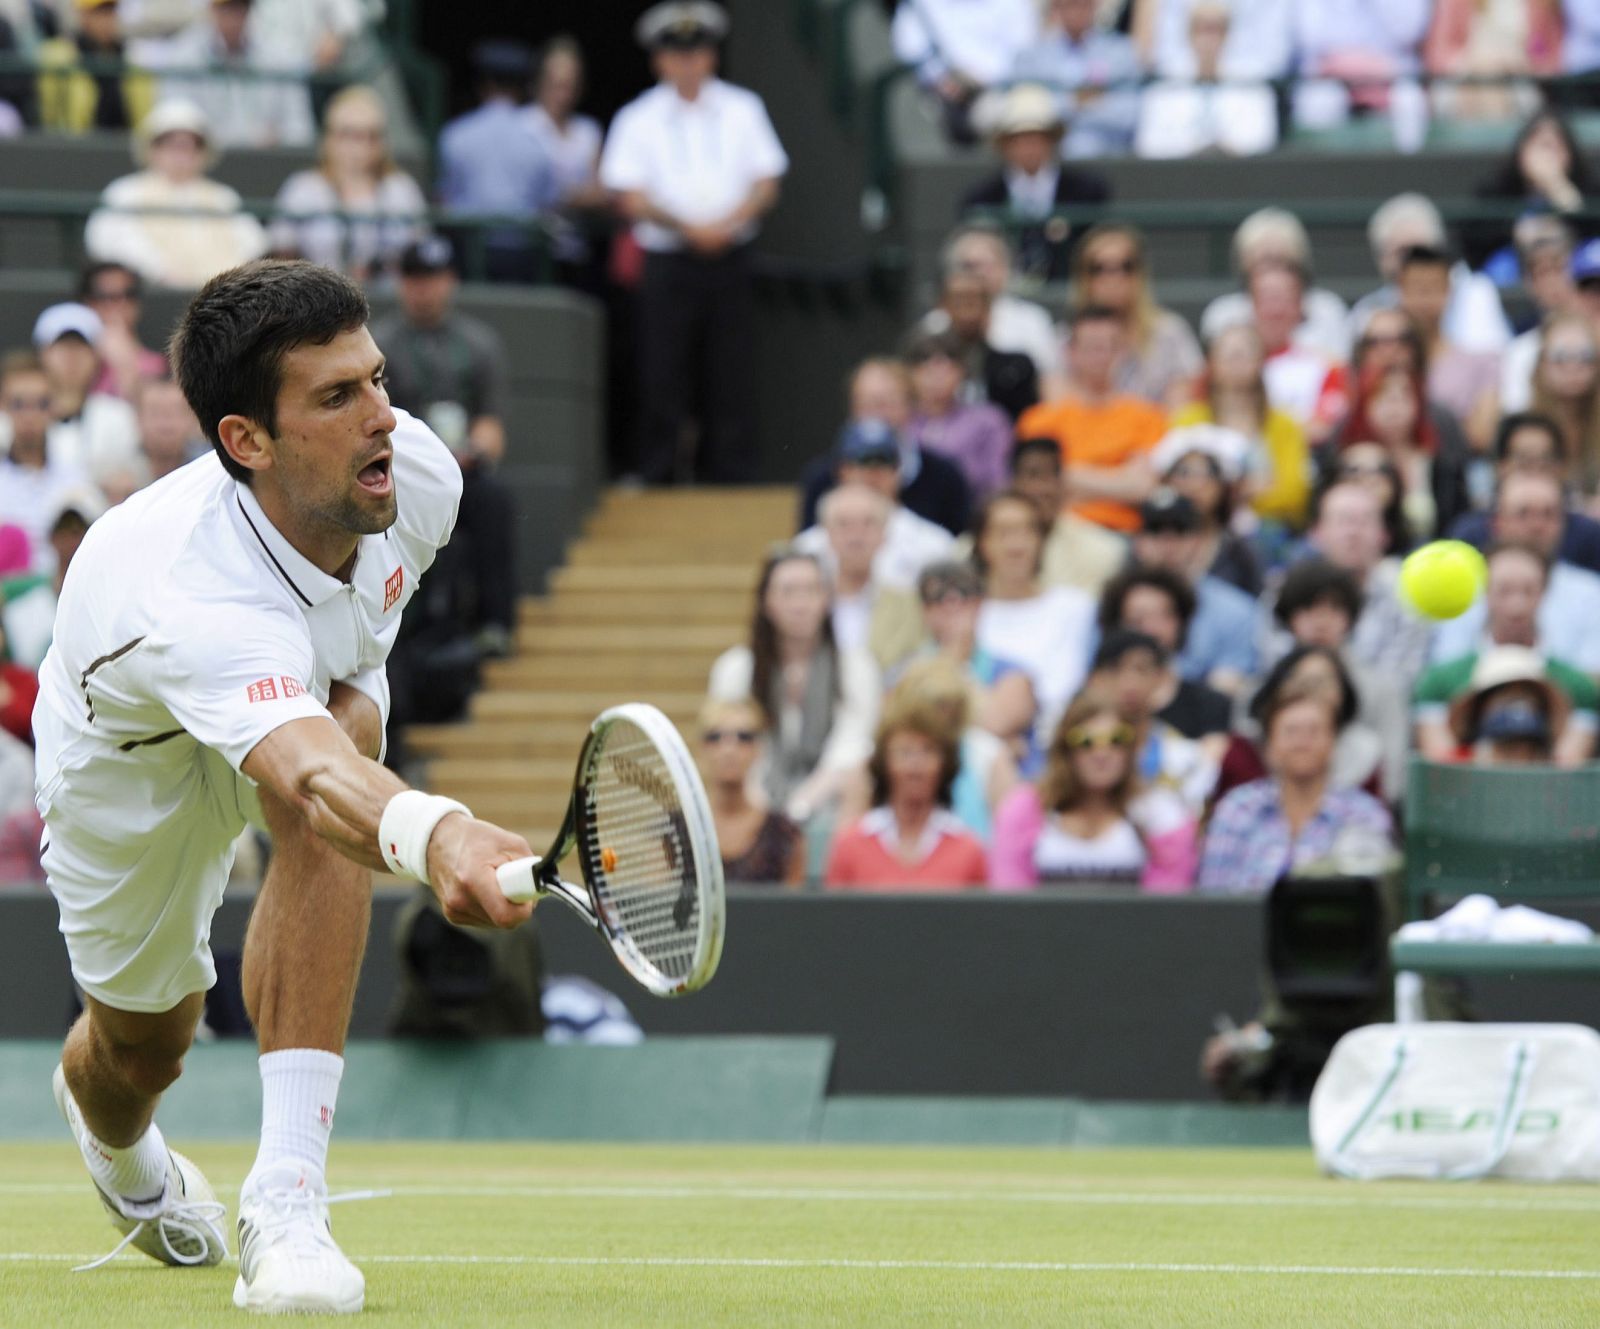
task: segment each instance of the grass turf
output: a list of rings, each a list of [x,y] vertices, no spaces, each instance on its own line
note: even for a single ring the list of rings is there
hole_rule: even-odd
[[[335,1207],[335,1232],[368,1277],[368,1316],[384,1329],[414,1326],[1043,1324],[1158,1326],[1575,1326],[1600,1320],[1600,1195],[1578,1188],[1342,1184],[1319,1178],[1306,1151],[1080,1151],[855,1147],[799,1148],[336,1143],[335,1188],[392,1187],[393,1196]],[[9,1326],[175,1327],[241,1323],[229,1300],[236,1268],[167,1270],[135,1254],[93,1273],[71,1274],[71,1263],[107,1251],[115,1240],[70,1145],[0,1144],[0,1323]],[[253,1150],[239,1145],[202,1145],[190,1151],[230,1206]]]

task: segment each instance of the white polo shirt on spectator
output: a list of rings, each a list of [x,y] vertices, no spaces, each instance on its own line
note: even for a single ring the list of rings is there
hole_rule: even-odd
[[[78,982],[92,995],[122,1010],[163,1010],[215,979],[207,938],[241,828],[260,813],[252,784],[239,770],[246,757],[270,732],[294,720],[325,715],[330,685],[340,680],[364,692],[387,716],[388,690],[384,669],[407,600],[453,527],[462,484],[459,466],[435,434],[399,411],[392,468],[399,518],[388,531],[361,537],[349,584],[318,569],[274,528],[250,490],[229,477],[214,454],[196,460],[114,508],[91,527],[66,577],[34,717],[39,810],[47,825],[45,864]]]
[[[785,175],[789,162],[758,94],[711,78],[693,101],[684,100],[670,84],[660,83],[621,108],[613,122],[601,156],[599,176],[604,187],[617,192],[642,191],[653,205],[688,224],[708,224],[722,220],[743,202],[757,182]],[[634,237],[644,250],[673,253],[685,247],[679,232],[644,220],[634,225]],[[755,236],[756,226],[747,225],[737,238],[741,243]]]
[[[49,526],[63,496],[88,485],[87,477],[76,467],[57,460],[47,447],[46,464],[38,469],[21,466],[8,457],[0,458],[0,525],[8,524],[20,527],[28,535],[34,571],[48,572],[55,567],[56,560],[48,540]]]

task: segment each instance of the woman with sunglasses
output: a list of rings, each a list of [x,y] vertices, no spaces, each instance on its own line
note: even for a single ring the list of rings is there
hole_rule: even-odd
[[[387,113],[382,99],[369,87],[355,84],[340,91],[327,105],[317,167],[291,174],[280,189],[276,202],[277,219],[269,232],[274,253],[298,256],[364,280],[393,269],[404,246],[421,237],[428,204],[417,182],[394,162],[387,140]]]
[[[1230,791],[1219,803],[1208,826],[1197,889],[1213,894],[1262,895],[1284,874],[1338,861],[1347,849],[1381,847],[1385,855],[1392,849],[1393,823],[1386,806],[1364,790],[1336,785],[1332,778],[1334,754],[1344,713],[1320,689],[1284,688],[1272,697],[1263,714],[1264,752],[1269,775]]]
[[[915,703],[891,708],[880,725],[869,769],[872,809],[838,833],[829,856],[824,882],[829,890],[926,891],[981,887],[987,880],[987,865],[982,844],[951,810],[952,790],[960,770],[960,735],[942,712]]]
[[[700,764],[709,797],[726,881],[739,884],[799,886],[805,881],[807,858],[803,832],[787,817],[751,796],[749,777],[761,753],[767,722],[761,706],[749,697],[731,701],[708,701],[700,713]]]
[[[1087,689],[1070,704],[1053,735],[1039,783],[1019,785],[997,810],[990,872],[995,889],[1018,890],[1053,884],[1106,883],[1136,884],[1149,893],[1180,893],[1191,888],[1195,866],[1197,825],[1178,795],[1165,787],[1142,789],[1136,768],[1139,734],[1123,718],[1113,697]]]
[[[1129,349],[1118,371],[1117,389],[1173,411],[1188,400],[1192,384],[1203,363],[1199,343],[1183,317],[1156,304],[1149,277],[1143,237],[1135,227],[1117,222],[1094,225],[1080,240],[1073,261],[1072,308],[1104,307],[1121,317]]]
[[[1552,418],[1560,428],[1568,465],[1568,481],[1583,495],[1593,496],[1600,485],[1600,342],[1588,317],[1580,312],[1552,315],[1545,323],[1533,380],[1532,410]]]

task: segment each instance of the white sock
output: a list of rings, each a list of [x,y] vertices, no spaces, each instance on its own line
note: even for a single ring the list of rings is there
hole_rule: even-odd
[[[78,1140],[82,1154],[92,1175],[103,1190],[136,1206],[152,1204],[162,1199],[168,1168],[168,1150],[161,1132],[153,1122],[144,1135],[131,1146],[120,1148],[108,1145],[101,1141],[80,1121]]]
[[[262,1178],[283,1174],[291,1187],[300,1177],[308,1187],[325,1186],[327,1152],[344,1060],[338,1055],[315,1049],[291,1049],[264,1054],[258,1059],[263,1087],[262,1133],[258,1155],[243,1188],[248,1193]]]

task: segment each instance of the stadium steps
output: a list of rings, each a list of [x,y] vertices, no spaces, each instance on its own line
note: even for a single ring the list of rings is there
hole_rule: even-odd
[[[565,811],[579,749],[592,719],[607,706],[634,700],[656,704],[689,737],[702,700],[710,665],[723,649],[746,639],[760,560],[770,546],[793,532],[794,493],[786,487],[610,492],[586,521],[563,566],[551,572],[546,595],[526,598],[519,607],[515,655],[486,665],[483,688],[461,724],[413,726],[406,735],[408,747],[427,762],[427,784],[468,803],[476,813],[526,835],[541,849]]]

